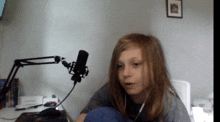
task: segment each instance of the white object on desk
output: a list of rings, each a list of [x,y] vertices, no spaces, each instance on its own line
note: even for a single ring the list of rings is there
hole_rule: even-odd
[[[57,103],[58,103],[58,98],[43,98],[43,104],[44,104],[48,102],[53,101]]]
[[[20,104],[16,105],[16,108],[28,108],[28,107],[37,105],[44,104],[47,102],[49,102],[53,101],[57,103],[58,103],[58,98],[43,98],[43,96],[21,96],[20,98],[19,96],[19,101],[18,103]]]
[[[18,99],[18,105],[31,106],[35,105],[42,104],[43,100],[43,96],[20,96]]]

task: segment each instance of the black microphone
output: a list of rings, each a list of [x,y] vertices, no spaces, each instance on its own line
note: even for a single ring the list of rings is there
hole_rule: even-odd
[[[88,66],[87,68],[86,64],[88,57],[89,54],[85,51],[84,50],[80,50],[78,54],[78,56],[76,62],[68,63],[66,61],[62,61],[62,63],[68,70],[69,68],[69,73],[74,75],[72,76],[71,80],[72,80],[76,82],[81,82],[81,78],[83,78],[88,75]]]
[[[85,69],[86,65],[85,67],[88,57],[89,54],[85,51],[84,50],[80,50],[77,58],[76,63],[74,70],[74,73],[84,74],[85,73]]]

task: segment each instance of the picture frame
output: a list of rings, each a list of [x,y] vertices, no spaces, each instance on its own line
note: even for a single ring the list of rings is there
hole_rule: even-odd
[[[182,0],[166,0],[167,15],[167,17],[174,18],[183,18],[183,13]]]

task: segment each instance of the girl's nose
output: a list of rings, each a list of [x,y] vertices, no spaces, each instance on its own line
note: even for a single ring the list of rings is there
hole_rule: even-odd
[[[124,66],[123,75],[124,77],[128,77],[131,76],[131,67],[129,66]]]

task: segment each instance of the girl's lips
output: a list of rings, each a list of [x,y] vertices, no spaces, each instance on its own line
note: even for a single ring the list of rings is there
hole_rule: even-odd
[[[135,84],[136,83],[125,83],[125,87],[128,88],[133,88]]]

